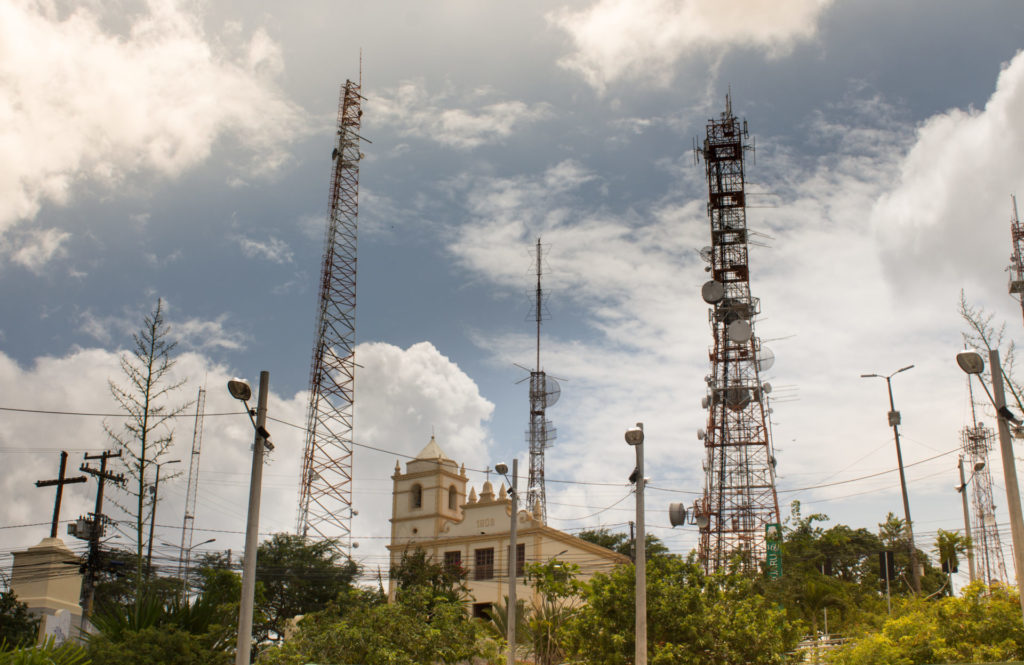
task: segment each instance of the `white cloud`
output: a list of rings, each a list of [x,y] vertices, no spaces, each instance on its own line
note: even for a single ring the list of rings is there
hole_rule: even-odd
[[[984,285],[986,289],[1004,288],[1002,271],[1010,253],[1011,194],[1024,193],[1024,120],[1018,112],[1024,102],[1024,53],[1018,53],[999,74],[996,88],[983,109],[953,110],[928,118],[918,129],[915,142],[901,163],[895,186],[879,199],[871,214],[872,225],[885,247],[886,269],[897,279],[917,289],[929,289],[936,274],[965,286],[969,282]]]
[[[19,233],[0,234],[0,257],[6,256],[11,262],[22,266],[40,275],[45,267],[53,258],[67,254],[63,244],[70,237],[69,233],[50,228],[44,230],[24,229]]]
[[[294,253],[286,242],[272,236],[265,242],[258,241],[250,238],[238,237],[237,241],[244,255],[248,258],[263,258],[278,264],[292,263],[294,259]]]
[[[498,143],[510,136],[517,126],[543,119],[549,114],[546,104],[529,105],[520,101],[488,101],[496,95],[489,89],[476,90],[466,98],[454,100],[451,90],[430,95],[421,81],[406,81],[395,89],[383,91],[368,100],[367,107],[373,111],[366,116],[371,122],[400,127],[399,135],[432,140],[444,145],[459,149],[471,149],[487,144]],[[467,104],[470,108],[452,107],[452,104]]]
[[[591,86],[601,91],[609,84],[626,77],[652,80],[662,85],[667,84],[677,63],[696,51],[718,51],[733,47],[758,48],[773,56],[786,53],[796,41],[813,37],[817,29],[817,19],[832,0],[795,0],[783,3],[766,3],[755,0],[742,0],[725,3],[712,0],[599,0],[579,11],[563,8],[548,15],[549,22],[567,32],[572,40],[575,51],[561,60],[563,66],[582,75]]]
[[[228,318],[227,315],[221,315],[212,320],[204,320],[196,318],[172,322],[170,328],[172,337],[188,348],[197,350],[220,349],[236,351],[244,349],[249,337],[245,332],[228,330],[224,325]]]
[[[138,13],[126,12],[118,17],[128,23],[124,33],[111,32],[99,10],[83,5],[61,14],[50,3],[16,0],[0,4],[0,201],[0,233],[19,220],[33,219],[44,202],[67,204],[79,182],[89,181],[113,190],[130,175],[144,173],[173,177],[207,159],[216,141],[228,137],[239,140],[256,158],[250,169],[267,174],[284,162],[287,143],[303,131],[306,121],[303,111],[284,97],[271,78],[282,70],[279,48],[262,29],[236,46],[205,34],[200,21],[187,6],[168,0],[150,0]]]

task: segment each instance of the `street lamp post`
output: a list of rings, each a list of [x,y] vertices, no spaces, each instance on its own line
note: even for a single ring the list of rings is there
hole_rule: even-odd
[[[186,553],[186,564],[184,568],[181,572],[181,581],[182,585],[181,596],[183,602],[187,596],[187,581],[189,569],[188,562],[191,558],[192,550],[203,545],[215,542],[217,538],[210,538],[199,543],[186,547],[164,541],[161,541],[164,545],[176,548]]]
[[[906,523],[906,527],[911,566],[912,583],[915,593],[920,593],[920,572],[918,567],[917,550],[914,541],[906,480],[901,450],[898,426],[901,420],[899,412],[895,410],[891,383],[892,377],[915,366],[911,364],[888,375],[870,374],[862,374],[861,378],[882,378],[886,380],[890,405],[888,416],[889,423],[892,427],[894,436]]]
[[[643,423],[637,423],[635,428],[627,430],[625,434],[625,442],[636,449],[636,468],[634,472],[636,485],[636,518],[637,528],[635,552],[635,606],[636,610],[635,647],[635,665],[647,665],[646,578],[646,550],[644,508],[644,490],[645,486],[643,445],[644,441]]]
[[[968,484],[977,472],[984,468],[985,463],[980,461],[975,464],[973,472],[970,478],[965,479],[964,466],[964,459],[962,455],[958,457],[958,467],[960,480],[960,484],[956,489],[961,494],[965,529],[965,534],[969,542],[967,549],[969,568],[969,579],[972,584],[976,578],[976,570],[974,554],[973,542],[971,538],[971,527],[969,515],[968,502],[966,489]]]
[[[244,403],[255,430],[246,531],[236,653],[235,665],[249,665],[251,646],[258,531],[264,448],[273,450],[269,438],[269,434],[265,428],[269,387],[269,371],[261,371],[260,378],[256,419],[252,421],[252,414],[248,407],[247,401],[251,396],[251,388],[246,380],[234,379],[228,382],[228,388],[232,396]]]
[[[513,458],[512,465],[512,477],[510,483],[511,512],[510,521],[510,543],[508,561],[508,589],[506,615],[506,635],[508,644],[507,665],[515,665],[517,606],[516,590],[518,566],[517,557],[517,532],[518,496],[517,492],[518,460]],[[502,475],[507,474],[508,468],[506,464],[500,463],[495,466],[495,470]]]
[[[152,507],[150,519],[147,553],[147,565],[146,578],[150,577],[152,573],[151,565],[154,527],[155,523],[155,517],[158,504],[158,492],[160,477],[160,470],[163,465],[167,464],[180,463],[181,459],[169,460],[164,462],[156,463],[156,471],[154,484],[151,488],[152,496]]]
[[[1001,364],[998,349],[990,349],[989,357],[992,387],[991,393],[980,376],[984,369],[984,360],[978,351],[963,351],[957,354],[956,359],[959,366],[966,373],[979,375],[980,382],[996,409],[1000,447],[1009,514],[1018,592],[1021,604],[1022,616],[1024,616],[1024,518],[1022,518],[1020,493],[1008,422],[1016,419],[1006,406]]]

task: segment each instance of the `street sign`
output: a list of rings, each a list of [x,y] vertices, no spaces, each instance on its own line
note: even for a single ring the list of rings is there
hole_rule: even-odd
[[[782,575],[781,548],[782,542],[782,529],[780,524],[774,523],[770,523],[765,525],[765,538],[767,547],[766,560],[766,566],[769,579],[779,579]]]

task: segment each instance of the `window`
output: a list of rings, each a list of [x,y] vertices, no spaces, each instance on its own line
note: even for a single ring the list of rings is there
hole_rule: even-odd
[[[456,488],[453,484],[449,489],[448,498],[448,508],[453,511],[457,509],[458,492]]]
[[[411,508],[416,509],[422,507],[422,487],[418,484],[414,484],[411,489]]]
[[[518,543],[516,549],[516,577],[523,577],[525,573],[524,571],[525,557],[525,543]],[[509,549],[507,547],[506,552],[508,556]]]
[[[474,580],[482,580],[493,579],[494,575],[494,552],[493,548],[484,548],[474,550],[475,558]]]
[[[461,551],[448,551],[444,553],[444,564],[447,569],[455,571],[461,569]]]

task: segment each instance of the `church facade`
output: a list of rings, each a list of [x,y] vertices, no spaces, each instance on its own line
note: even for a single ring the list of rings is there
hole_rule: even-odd
[[[484,482],[479,493],[468,485],[465,467],[448,458],[433,437],[424,449],[406,465],[405,473],[397,461],[393,477],[393,502],[389,550],[391,567],[398,566],[404,553],[421,549],[436,562],[465,570],[474,616],[483,616],[492,604],[503,604],[508,593],[509,577],[508,572],[511,514],[511,499],[503,483],[496,494],[490,480]],[[517,598],[530,602],[532,591],[526,584],[524,564],[546,562],[553,559],[578,565],[583,579],[629,561],[627,557],[542,524],[539,511],[519,510],[517,517]],[[389,598],[394,599],[395,589],[393,580],[389,584]]]

